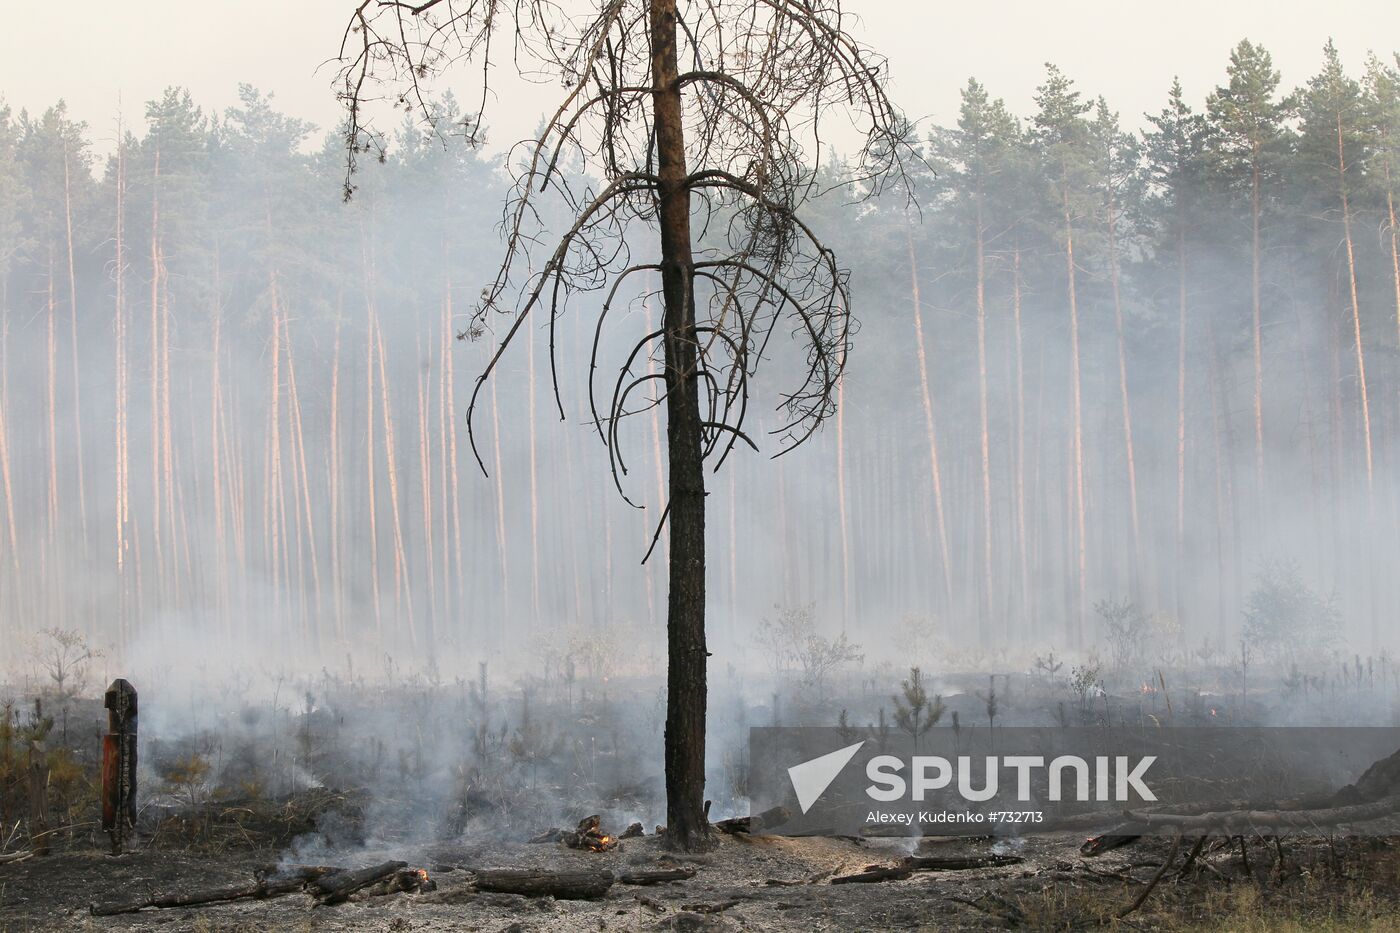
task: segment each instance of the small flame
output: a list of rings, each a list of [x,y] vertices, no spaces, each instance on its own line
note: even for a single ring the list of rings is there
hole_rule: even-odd
[[[1214,717],[1215,716],[1217,716],[1217,712],[1216,708],[1211,708],[1210,711],[1210,715]]]

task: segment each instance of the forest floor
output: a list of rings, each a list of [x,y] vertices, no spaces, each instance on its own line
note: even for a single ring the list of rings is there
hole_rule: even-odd
[[[153,892],[186,891],[251,880],[253,869],[275,857],[277,850],[144,847],[118,858],[84,847],[0,866],[0,932],[155,929],[173,931],[483,931],[493,933],[599,930],[638,931],[799,931],[1027,929],[1274,930],[1400,930],[1400,839],[1386,838],[1252,840],[1246,866],[1238,841],[1208,845],[1183,876],[1180,855],[1141,907],[1119,920],[1117,915],[1136,900],[1169,852],[1169,839],[1145,839],[1090,859],[1079,855],[1082,834],[1061,833],[1026,839],[1018,850],[1024,862],[998,868],[918,873],[902,881],[832,885],[831,878],[898,861],[906,855],[983,855],[994,851],[989,840],[921,840],[718,836],[715,849],[700,855],[673,855],[656,836],[629,839],[605,853],[582,852],[551,843],[491,842],[408,851],[347,853],[338,864],[366,865],[391,856],[428,870],[438,887],[432,892],[371,897],[318,908],[306,894],[104,917],[92,917],[88,907]],[[597,900],[564,900],[475,891],[471,868],[626,871],[679,866],[697,869],[690,880],[644,887],[616,884]]]

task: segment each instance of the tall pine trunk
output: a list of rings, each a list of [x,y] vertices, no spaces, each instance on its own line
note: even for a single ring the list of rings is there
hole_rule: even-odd
[[[1120,269],[1117,251],[1117,229],[1118,215],[1116,197],[1110,192],[1108,202],[1107,226],[1112,300],[1114,316],[1118,370],[1131,529],[1131,559],[1130,580],[1133,590],[1137,589],[1142,571],[1142,549],[1132,411],[1129,389],[1125,330],[1120,287]]]
[[[982,595],[980,600],[982,628],[981,637],[987,639],[991,637],[990,626],[993,608],[994,589],[991,472],[986,334],[985,267],[985,246],[981,192],[978,191],[975,238],[976,286],[976,325],[978,380],[979,432],[981,499],[982,576]]]
[[[651,43],[653,120],[658,179],[662,285],[665,304],[663,319],[669,477],[670,560],[667,622],[668,644],[668,696],[665,737],[668,842],[682,849],[692,848],[709,834],[704,814],[706,694],[705,567],[705,499],[690,217],[682,102],[678,68],[676,0],[651,0],[649,7]]]
[[[1072,441],[1071,452],[1072,484],[1072,503],[1075,525],[1075,559],[1076,603],[1072,612],[1068,635],[1070,644],[1076,648],[1082,645],[1083,618],[1087,602],[1087,563],[1086,518],[1079,325],[1072,216],[1070,207],[1068,185],[1066,181],[1062,194],[1070,332]]]
[[[1351,222],[1350,202],[1346,179],[1347,168],[1342,115],[1338,112],[1336,119],[1337,159],[1339,195],[1341,204],[1346,255],[1353,341],[1357,371],[1368,497],[1374,490],[1372,433],[1369,390],[1367,383],[1365,354],[1361,325]]]
[[[912,232],[906,229],[906,242],[910,265],[911,285],[916,351],[920,380],[921,396],[928,447],[937,539],[943,587],[943,609],[948,612],[953,610],[952,569],[945,515],[942,478],[933,394],[931,389],[924,335],[918,267],[912,239]]]
[[[1259,515],[1264,513],[1265,491],[1262,351],[1261,243],[1261,195],[1262,173],[1259,145],[1255,142],[1251,166],[1251,211],[1252,233],[1251,271],[1252,303],[1253,399],[1255,445],[1256,499]]]
[[[74,447],[77,493],[79,505],[82,553],[87,555],[89,546],[81,397],[81,373],[79,347],[78,307],[76,280],[69,151],[65,140],[63,156],[64,178],[64,208],[67,256],[68,291],[70,319],[70,342],[72,373],[72,396],[74,427]]]

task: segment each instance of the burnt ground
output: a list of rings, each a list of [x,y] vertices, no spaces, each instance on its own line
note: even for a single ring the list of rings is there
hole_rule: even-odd
[[[876,864],[892,864],[911,851],[913,841],[721,836],[714,851],[698,855],[672,855],[655,836],[628,840],[609,853],[586,853],[551,844],[497,842],[392,852],[360,851],[336,860],[339,865],[371,864],[384,857],[403,858],[430,871],[439,888],[429,893],[369,897],[336,906],[314,907],[308,894],[183,909],[149,910],[117,917],[91,917],[89,903],[250,880],[253,869],[274,857],[266,850],[199,851],[149,847],[117,858],[86,848],[0,866],[0,931],[116,930],[223,931],[487,931],[491,933],[596,930],[632,931],[1085,929],[1298,930],[1400,930],[1400,846],[1395,838],[1251,841],[1247,869],[1237,842],[1212,842],[1183,877],[1180,855],[1143,907],[1121,921],[1114,916],[1137,897],[1169,851],[1168,839],[1147,839],[1091,859],[1079,855],[1080,835],[1065,833],[1025,841],[1022,864],[998,868],[915,874],[909,879],[879,883],[831,885],[830,878]],[[469,867],[629,870],[679,865],[698,869],[688,881],[643,887],[615,884],[601,900],[576,901],[476,892]],[[915,854],[946,856],[989,853],[990,842],[973,840],[923,840]]]

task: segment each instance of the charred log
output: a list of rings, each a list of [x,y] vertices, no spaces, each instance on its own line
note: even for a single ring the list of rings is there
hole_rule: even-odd
[[[138,912],[148,908],[160,909],[183,908],[248,899],[265,899],[294,893],[303,890],[305,883],[297,878],[281,881],[257,881],[234,884],[194,891],[170,893],[121,902],[91,905],[90,910],[93,916],[111,916]]]
[[[616,879],[617,883],[627,885],[643,886],[688,880],[696,875],[697,869],[693,867],[677,867],[665,869],[641,870],[620,873]]]
[[[783,825],[791,819],[791,810],[782,806],[776,806],[756,815],[722,820],[713,825],[718,831],[728,834],[747,834],[764,831]]]
[[[316,900],[318,905],[333,905],[343,901],[361,889],[385,880],[400,870],[407,868],[407,863],[402,861],[387,861],[377,865],[359,869],[339,872],[321,877],[305,885],[306,889]]]
[[[1108,832],[1088,838],[1080,847],[1080,854],[1088,857],[1094,857],[1138,841],[1149,828],[1139,823],[1134,822],[1121,824]]]
[[[588,871],[560,872],[508,869],[476,871],[475,887],[480,891],[515,894],[530,897],[552,897],[563,900],[581,900],[594,899],[604,896],[616,880],[609,871],[592,872]]]

